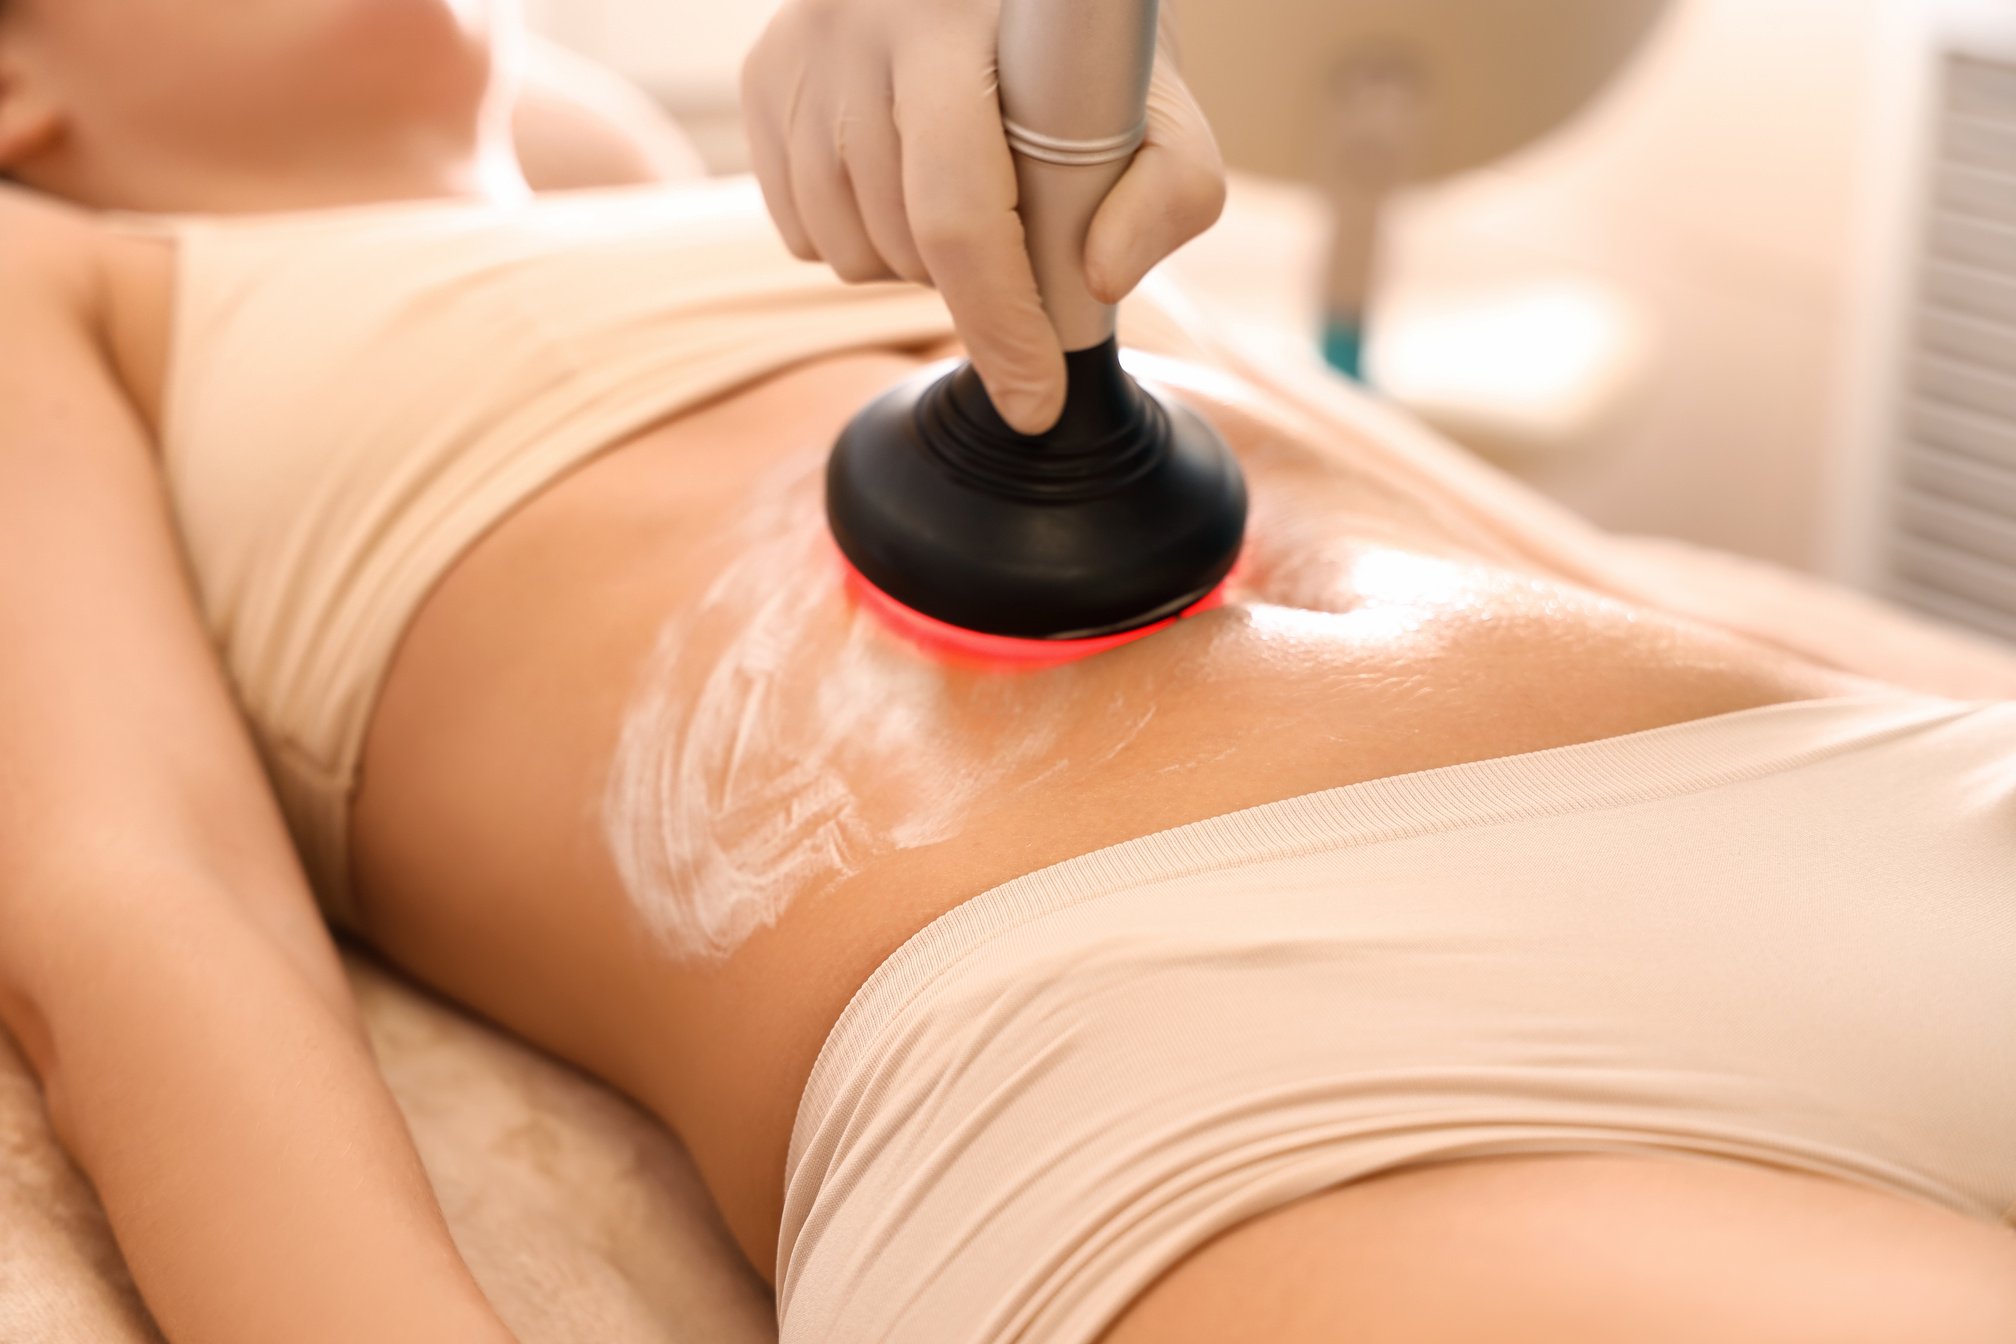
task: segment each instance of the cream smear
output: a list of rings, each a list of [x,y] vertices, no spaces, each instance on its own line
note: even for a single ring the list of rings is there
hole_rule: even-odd
[[[1153,694],[1119,695],[1088,665],[1021,671],[948,666],[890,633],[846,597],[838,557],[825,529],[816,476],[799,469],[762,485],[721,549],[716,575],[697,603],[666,620],[626,711],[604,791],[602,830],[636,912],[672,957],[723,959],[795,902],[831,890],[879,856],[952,839],[975,808],[1036,786],[1068,767],[1065,738],[1081,765],[1108,759],[1136,736],[1152,715]]]

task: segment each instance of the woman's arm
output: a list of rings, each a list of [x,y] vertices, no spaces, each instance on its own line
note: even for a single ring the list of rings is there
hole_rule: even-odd
[[[94,1184],[142,1293],[170,1340],[205,1344],[502,1343],[511,1340],[458,1257],[398,1110],[377,1072],[331,941],[323,929],[193,605],[145,436],[93,341],[94,266],[69,226],[0,199],[0,1015],[38,1072],[57,1134]]]

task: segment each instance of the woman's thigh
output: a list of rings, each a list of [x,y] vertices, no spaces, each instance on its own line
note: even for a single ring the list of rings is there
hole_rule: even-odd
[[[2003,1344],[2016,1339],[2016,1235],[1933,1206],[1825,1178],[1719,1160],[1600,1154],[1478,1159],[1407,1170],[1326,1192],[1233,1228],[1169,1271],[1109,1332],[1101,1344],[1211,1344],[1233,1338],[1292,1344],[1897,1344]]]

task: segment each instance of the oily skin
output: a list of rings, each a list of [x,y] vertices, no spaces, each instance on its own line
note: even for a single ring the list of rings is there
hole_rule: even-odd
[[[1121,751],[1154,714],[1150,699],[1116,693],[1076,666],[1042,674],[1040,698],[1028,677],[995,671],[956,677],[934,655],[891,637],[872,614],[847,598],[821,522],[816,473],[795,469],[760,485],[730,532],[712,582],[694,605],[666,621],[626,716],[603,802],[606,839],[637,911],[670,958],[720,960],[783,915],[790,902],[818,897],[881,856],[954,840],[977,803],[1002,791],[1034,788],[1072,768],[1064,743],[1077,722],[1101,723],[1095,761]]]
[[[848,595],[821,517],[818,459],[791,459],[754,483],[722,535],[706,542],[708,586],[664,622],[625,716],[604,797],[605,839],[639,914],[672,959],[722,960],[792,903],[822,895],[875,860],[957,838],[973,813],[1110,761],[1138,737],[1208,649],[1188,658],[1114,657],[1032,669],[998,665],[913,646]],[[1231,614],[1202,625],[1230,641],[1291,649],[1298,638],[1357,646],[1365,656],[1408,639],[1420,646],[1431,605],[1446,622],[1491,600],[1494,580],[1474,567],[1376,546],[1377,532],[1347,539],[1326,528],[1307,494],[1280,485],[1262,493],[1253,546],[1228,592]],[[1264,461],[1257,453],[1251,469],[1279,481],[1291,468]],[[1559,604],[1563,595],[1549,590],[1535,600]],[[1195,758],[1162,768],[1197,769]]]
[[[957,838],[980,805],[996,806],[1111,760],[1133,742],[1215,642],[1265,649],[1291,680],[1306,645],[1352,649],[1361,662],[1418,663],[1449,630],[1469,620],[1568,622],[1594,598],[1460,561],[1339,538],[1299,495],[1267,490],[1250,560],[1228,590],[1229,611],[1196,628],[1215,632],[1186,658],[1115,657],[1034,670],[963,662],[906,642],[845,593],[820,518],[817,473],[795,468],[759,485],[722,544],[707,591],[665,623],[625,718],[603,804],[606,839],[638,912],[673,959],[722,960],[794,902],[824,894],[874,860]],[[1195,770],[1203,761],[1185,758],[1160,769]]]

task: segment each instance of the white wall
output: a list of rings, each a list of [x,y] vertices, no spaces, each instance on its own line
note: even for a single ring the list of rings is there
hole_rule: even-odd
[[[735,76],[742,57],[777,7],[777,0],[525,0],[531,21],[558,39],[613,64],[657,93],[676,102],[732,96]]]
[[[1625,295],[1656,325],[1657,357],[1640,410],[1576,456],[1521,467],[1529,481],[1610,529],[1680,537],[1808,568],[1842,568],[1834,551],[1835,478],[1852,450],[1865,373],[1844,336],[1861,317],[1873,267],[1862,221],[1879,172],[1898,111],[1884,92],[1917,50],[1887,42],[1881,13],[1927,0],[1683,0],[1620,80],[1577,120],[1541,143],[1485,169],[1406,193],[1392,221],[1383,296],[1390,310],[1553,277],[1595,282]],[[1270,188],[1235,202],[1235,225],[1203,240],[1176,260],[1176,271],[1229,320],[1257,316],[1313,331],[1321,273],[1320,202],[1312,192]],[[1255,71],[1243,98],[1267,98],[1269,72]],[[1209,0],[1250,6],[1246,21],[1258,22],[1270,0]]]
[[[1538,474],[1535,482],[1610,528],[1680,536],[1809,568],[1826,560],[1829,478],[1846,445],[1852,369],[1843,334],[1866,278],[1857,219],[1877,158],[1879,91],[1885,63],[1916,59],[1913,52],[1883,49],[1878,0],[1688,0],[1667,32],[1596,110],[1568,133],[1494,169],[1424,192],[1405,209],[1397,230],[1394,284],[1447,286],[1469,272],[1486,279],[1556,268],[1608,280],[1649,307],[1662,329],[1663,354],[1648,412],[1600,454]]]

